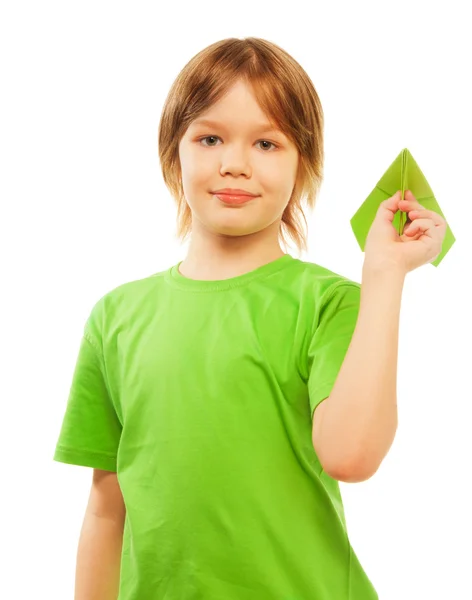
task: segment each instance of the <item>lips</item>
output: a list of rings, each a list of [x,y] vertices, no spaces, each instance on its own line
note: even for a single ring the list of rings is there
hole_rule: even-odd
[[[211,193],[220,195],[225,194],[232,196],[241,196],[246,195],[251,197],[255,197],[256,195],[246,190],[237,188],[226,188],[218,190],[217,190]]]
[[[218,193],[219,194],[214,194],[218,199],[227,204],[243,204],[255,198],[255,197],[250,195],[230,194],[226,193],[222,194]]]

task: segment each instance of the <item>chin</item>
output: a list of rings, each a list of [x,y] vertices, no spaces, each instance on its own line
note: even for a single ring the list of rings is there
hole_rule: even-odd
[[[228,224],[224,225],[221,223],[215,223],[209,228],[213,231],[218,234],[227,236],[236,237],[245,236],[257,233],[263,229],[263,227],[252,226],[247,226],[245,227],[239,224]]]

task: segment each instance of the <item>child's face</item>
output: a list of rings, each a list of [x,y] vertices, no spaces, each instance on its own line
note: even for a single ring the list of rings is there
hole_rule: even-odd
[[[212,233],[236,236],[246,235],[260,231],[280,220],[295,185],[298,162],[298,149],[281,131],[258,130],[260,124],[266,124],[268,120],[257,103],[249,86],[239,80],[225,96],[191,124],[180,142],[179,149],[184,194],[192,212],[192,230],[197,226]],[[248,202],[237,206],[226,204],[211,193],[222,188],[240,188],[259,195]],[[219,123],[212,126],[198,124],[199,119],[207,119]]]

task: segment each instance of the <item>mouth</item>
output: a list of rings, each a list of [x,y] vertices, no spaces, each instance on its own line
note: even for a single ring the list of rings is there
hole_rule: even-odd
[[[217,194],[211,194],[216,196],[219,200],[226,204],[235,205],[244,204],[256,198],[258,196],[252,196],[248,195],[238,194],[219,193]]]

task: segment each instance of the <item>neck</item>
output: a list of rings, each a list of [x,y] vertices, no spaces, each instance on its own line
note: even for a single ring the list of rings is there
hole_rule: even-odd
[[[211,237],[191,234],[192,236],[187,255],[180,265],[179,272],[187,278],[205,280],[220,280],[238,276],[271,262],[285,255],[280,246],[277,239],[265,237],[255,234],[243,236],[224,236],[220,235]]]

